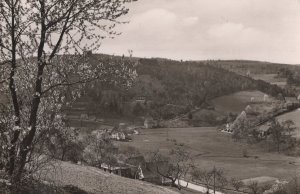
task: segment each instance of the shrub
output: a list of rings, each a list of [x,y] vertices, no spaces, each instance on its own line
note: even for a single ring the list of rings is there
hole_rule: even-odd
[[[89,193],[79,188],[72,185],[67,185],[63,187],[64,191],[65,191],[69,194],[87,194]]]
[[[242,153],[244,158],[248,158],[249,157],[248,152],[248,150],[247,149],[243,149]]]
[[[82,160],[82,156],[84,148],[83,142],[79,141],[79,139],[78,134],[76,129],[70,128],[65,128],[67,129],[59,130],[53,129],[52,134],[51,133],[52,138],[47,141],[46,144],[47,148],[50,153],[50,155],[57,159],[64,161],[71,161],[75,163]]]

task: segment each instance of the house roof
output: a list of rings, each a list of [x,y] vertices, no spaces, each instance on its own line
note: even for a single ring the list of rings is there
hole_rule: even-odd
[[[284,98],[286,102],[298,102],[297,98],[295,97],[286,97]]]

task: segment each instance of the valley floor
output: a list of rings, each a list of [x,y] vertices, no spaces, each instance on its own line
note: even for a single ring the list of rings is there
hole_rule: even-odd
[[[288,179],[300,173],[300,158],[286,156],[282,154],[274,153],[270,153],[256,145],[250,145],[236,142],[232,139],[230,134],[223,133],[215,128],[208,128],[203,127],[199,128],[175,128],[153,129],[145,129],[141,130],[139,135],[135,135],[132,142],[118,142],[121,148],[124,145],[132,146],[138,148],[142,153],[146,154],[152,151],[159,149],[163,152],[167,152],[174,144],[174,138],[178,145],[183,145],[193,154],[196,165],[203,169],[209,169],[215,166],[224,170],[228,178],[248,179],[251,178],[267,176],[282,179]],[[248,157],[243,157],[243,152],[247,152]]]

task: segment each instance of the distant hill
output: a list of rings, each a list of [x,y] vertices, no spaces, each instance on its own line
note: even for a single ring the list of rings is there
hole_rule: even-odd
[[[279,93],[283,96],[289,95],[284,89],[261,80],[256,80],[244,74],[248,71],[255,72],[275,73],[283,67],[298,68],[290,65],[251,61],[180,61],[157,58],[129,58],[121,56],[116,56],[88,53],[89,62],[95,65],[99,63],[108,64],[109,61],[128,61],[135,64],[138,76],[133,85],[129,90],[124,88],[105,84],[98,82],[94,82],[87,86],[83,92],[84,96],[73,105],[73,109],[68,110],[69,115],[79,117],[83,114],[92,114],[102,118],[134,119],[144,117],[152,117],[156,119],[171,119],[179,115],[185,114],[196,108],[206,108],[211,100],[219,97],[241,91],[257,90],[272,96],[277,97]],[[63,58],[64,56],[59,56],[59,58]],[[64,57],[68,60],[68,56]]]
[[[133,119],[141,117],[152,117],[158,119],[171,119],[179,115],[185,114],[196,108],[205,108],[212,99],[240,91],[257,90],[275,97],[279,94],[286,95],[286,90],[261,80],[254,79],[231,70],[236,68],[243,67],[242,61],[217,61],[211,62],[179,61],[156,58],[132,58],[131,61],[135,63],[138,76],[132,87],[128,91],[120,87],[107,87],[99,83],[93,83],[93,87],[87,88],[85,92],[85,98],[88,98],[86,108],[89,114],[95,114],[102,118],[108,118],[125,117]],[[120,60],[130,60],[125,57],[104,55],[100,54],[92,54],[90,57],[95,61]],[[253,68],[258,66],[259,62],[252,62],[248,61],[246,65],[253,64]],[[261,62],[261,64],[266,65],[270,63]]]
[[[226,69],[237,73],[243,75],[247,75],[247,73],[254,74],[277,74],[281,69],[286,68],[287,68],[293,71],[297,71],[300,72],[300,66],[296,65],[285,64],[279,63],[273,63],[260,61],[240,60],[211,60],[207,61],[201,61],[203,62],[210,65]]]

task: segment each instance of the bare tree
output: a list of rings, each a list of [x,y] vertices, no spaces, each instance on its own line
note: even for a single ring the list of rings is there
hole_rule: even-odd
[[[227,180],[225,176],[224,171],[215,167],[212,167],[214,168],[208,171],[206,170],[202,170],[198,168],[194,168],[192,175],[193,179],[201,182],[205,184],[207,189],[208,194],[210,190],[211,187],[213,191],[213,193],[215,193],[217,189],[223,190],[227,184]]]
[[[7,171],[13,184],[20,182],[27,160],[33,149],[33,142],[39,133],[57,122],[54,117],[52,122],[50,117],[41,117],[41,115],[61,111],[61,103],[66,97],[60,93],[65,92],[63,88],[72,86],[71,98],[79,97],[81,91],[79,85],[98,79],[107,82],[110,77],[112,82],[116,82],[115,78],[123,78],[120,83],[128,85],[132,80],[134,73],[125,63],[119,64],[91,64],[86,55],[80,55],[86,50],[96,50],[100,45],[102,39],[107,37],[111,38],[119,34],[112,29],[118,24],[123,23],[118,21],[121,16],[127,14],[128,10],[124,5],[135,0],[88,0],[84,1],[78,0],[6,0],[0,2],[0,62],[5,64],[0,66],[1,73],[0,78],[2,86],[0,92],[9,97],[11,104],[10,126],[6,137],[8,142],[7,149],[8,154]],[[56,56],[60,54],[76,54],[64,57]]]
[[[156,173],[162,177],[168,180],[170,180],[172,186],[177,188],[177,189],[181,190],[183,186],[179,184],[181,179],[182,180],[187,177],[186,176],[187,174],[193,166],[193,161],[190,153],[184,148],[180,146],[176,146],[166,155],[165,153],[165,156],[161,153],[159,151],[155,152],[151,159],[154,164],[156,169]],[[188,185],[185,186],[186,188]]]
[[[240,190],[244,185],[244,183],[240,180],[238,180],[234,178],[232,178],[230,182],[233,187],[234,187],[235,191],[240,191]]]
[[[207,190],[207,193],[210,193],[210,187],[212,183],[212,175],[209,171],[203,170],[201,170],[197,168],[195,168],[192,173],[193,180],[199,181],[205,185]]]
[[[102,164],[105,164],[110,168],[116,165],[117,163],[118,148],[113,145],[112,141],[108,138],[103,137],[101,138],[97,138],[93,136],[89,136],[86,141],[86,145],[87,145],[84,151],[84,156],[85,160],[89,165],[97,167],[101,167]]]
[[[251,194],[258,194],[260,189],[259,184],[258,186],[258,182],[252,182],[248,185],[247,186],[249,190],[250,190]]]

